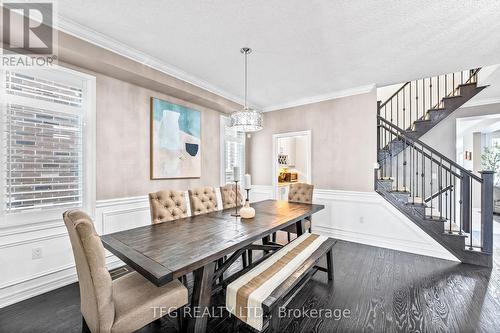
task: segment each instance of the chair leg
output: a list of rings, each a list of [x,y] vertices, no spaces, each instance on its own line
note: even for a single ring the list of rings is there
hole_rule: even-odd
[[[91,332],[86,322],[84,317],[82,315],[82,333],[91,333]]]
[[[243,268],[246,268],[248,265],[247,255],[247,251],[245,251],[241,254],[242,260],[242,264]]]
[[[333,281],[334,277],[333,258],[332,249],[331,249],[326,253],[327,265],[327,270],[328,280]]]

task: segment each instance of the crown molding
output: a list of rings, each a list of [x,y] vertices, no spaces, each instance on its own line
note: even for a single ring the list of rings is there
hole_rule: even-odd
[[[236,96],[178,68],[118,41],[92,29],[82,25],[72,20],[58,14],[58,28],[59,30],[112,52],[159,71],[175,78],[183,81],[222,97],[239,104],[243,105],[243,99]]]
[[[484,105],[495,104],[500,103],[500,98],[482,98],[484,99],[471,100],[465,103],[462,107],[462,108],[480,106]]]
[[[266,112],[275,111],[283,109],[316,103],[324,101],[346,97],[361,94],[367,93],[371,91],[375,88],[375,84],[368,85],[360,86],[348,89],[341,90],[326,94],[320,95],[299,99],[295,101],[286,103],[263,108],[261,112]]]

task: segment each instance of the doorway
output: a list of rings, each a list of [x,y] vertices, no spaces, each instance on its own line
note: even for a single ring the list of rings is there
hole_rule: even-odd
[[[289,185],[293,183],[300,183],[298,182],[308,183],[312,183],[311,164],[311,130],[304,131],[283,133],[273,135],[273,144],[272,175],[273,193],[275,200],[287,200],[288,196]]]

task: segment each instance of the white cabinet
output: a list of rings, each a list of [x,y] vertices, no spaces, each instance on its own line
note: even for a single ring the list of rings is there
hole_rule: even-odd
[[[293,137],[286,137],[288,138],[283,138],[279,139],[278,146],[279,144],[279,148],[278,152],[281,154],[288,155],[288,165],[292,167],[295,166],[296,148],[296,139]]]

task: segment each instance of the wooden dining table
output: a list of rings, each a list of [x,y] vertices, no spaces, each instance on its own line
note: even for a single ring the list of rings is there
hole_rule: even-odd
[[[296,224],[298,236],[304,232],[303,219],[324,208],[323,205],[271,200],[266,200],[251,204],[256,212],[255,218],[243,219],[232,216],[234,208],[136,228],[101,236],[104,247],[158,287],[162,286],[193,271],[194,281],[191,306],[198,313],[205,313],[210,305],[213,282],[221,276],[226,268],[240,255],[254,243],[262,239],[269,239],[270,235],[292,224]],[[206,332],[207,316],[197,316],[188,320],[188,332]],[[231,254],[230,259],[224,262],[223,267],[216,269],[215,262]]]

